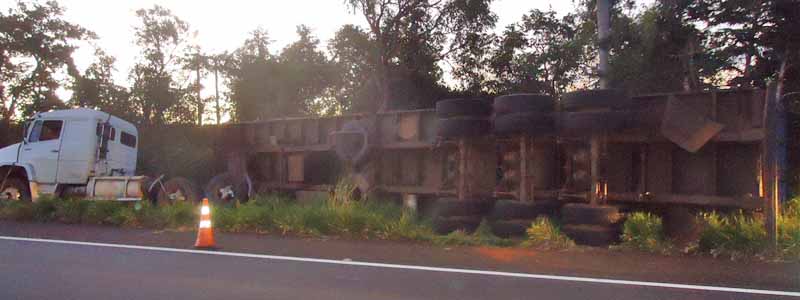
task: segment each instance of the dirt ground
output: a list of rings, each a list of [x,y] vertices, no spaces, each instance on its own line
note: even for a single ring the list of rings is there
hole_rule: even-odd
[[[332,259],[348,259],[359,261],[489,270],[571,276],[584,276],[600,278],[708,285],[748,288],[800,291],[800,263],[751,261],[733,261],[726,259],[686,255],[666,256],[627,252],[601,248],[579,247],[568,250],[542,250],[518,248],[471,247],[447,247],[408,242],[373,240],[349,240],[333,238],[305,238],[255,234],[239,234],[217,233],[216,238],[221,251],[239,252]],[[180,248],[192,248],[196,237],[194,232],[158,231],[97,226],[9,222],[0,220],[0,235],[11,236]]]

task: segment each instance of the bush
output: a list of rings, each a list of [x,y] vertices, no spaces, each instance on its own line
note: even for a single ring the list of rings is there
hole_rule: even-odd
[[[85,201],[74,199],[65,199],[56,203],[56,209],[55,213],[56,217],[60,222],[67,223],[80,223],[88,207],[89,203]]]
[[[701,251],[706,251],[715,256],[720,255],[729,255],[733,258],[742,256],[758,254],[764,250],[768,244],[766,233],[763,222],[754,218],[746,216],[741,212],[727,216],[721,216],[715,212],[703,214],[703,219],[705,223],[705,227],[701,233],[698,246]]]
[[[661,218],[650,213],[644,212],[635,212],[628,217],[623,226],[622,242],[621,246],[627,248],[640,250],[650,252],[664,252],[668,250],[669,246],[664,238],[662,222]]]
[[[34,213],[33,206],[29,203],[18,201],[2,201],[2,206],[0,206],[0,218],[23,222],[24,221],[32,221],[34,217]]]
[[[523,242],[523,246],[528,247],[539,247],[551,249],[562,249],[571,247],[575,245],[574,241],[565,235],[555,223],[551,221],[548,217],[540,216],[535,219],[526,231],[527,239]]]
[[[123,209],[123,204],[115,201],[89,201],[84,215],[82,219],[83,223],[100,225],[104,224],[109,225],[121,225],[126,221],[122,218],[126,217],[121,213],[118,212]]]
[[[492,233],[491,228],[487,221],[484,219],[475,231],[471,234],[461,230],[455,231],[443,236],[436,236],[433,240],[436,244],[443,245],[477,246],[482,245],[504,247],[513,246],[515,241],[498,237]]]

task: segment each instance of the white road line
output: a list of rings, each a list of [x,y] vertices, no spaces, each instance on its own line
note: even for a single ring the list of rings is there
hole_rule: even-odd
[[[722,292],[783,296],[800,297],[800,292],[724,287],[654,282],[566,276],[507,272],[423,266],[365,262],[324,259],[243,253],[185,249],[118,244],[114,244],[61,240],[0,236],[0,240],[18,241],[61,244],[102,247],[183,253],[266,259],[273,260],[308,262],[341,265],[360,266],[397,269],[469,274],[551,280],[577,282],[597,283],[620,285],[669,288],[678,289]]]

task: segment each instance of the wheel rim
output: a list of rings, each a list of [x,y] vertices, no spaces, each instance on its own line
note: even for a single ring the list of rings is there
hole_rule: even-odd
[[[22,195],[20,190],[18,188],[14,187],[5,187],[0,194],[0,200],[7,200],[18,201],[20,200]]]
[[[169,194],[169,200],[172,202],[181,202],[186,201],[186,197],[182,190],[181,189],[177,189],[174,193]]]

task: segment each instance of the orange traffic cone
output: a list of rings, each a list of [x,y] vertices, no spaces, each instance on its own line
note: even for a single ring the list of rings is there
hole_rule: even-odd
[[[207,248],[205,249],[215,248],[215,242],[211,220],[210,208],[209,206],[208,199],[204,197],[201,209],[201,214],[199,226],[197,239],[195,244],[195,248]]]

